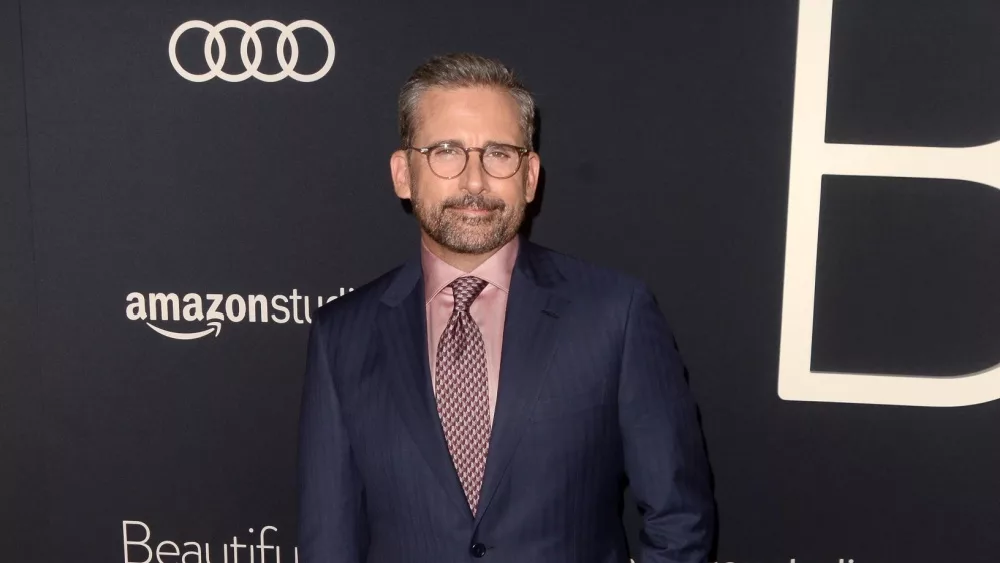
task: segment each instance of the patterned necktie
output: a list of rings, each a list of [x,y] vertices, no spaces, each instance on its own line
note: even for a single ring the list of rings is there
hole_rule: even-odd
[[[485,467],[491,429],[489,410],[488,385],[485,346],[481,332],[469,312],[471,304],[487,285],[486,281],[473,276],[464,276],[450,283],[454,297],[454,309],[440,339],[436,355],[435,390],[437,406],[449,451],[472,512],[476,513]]]

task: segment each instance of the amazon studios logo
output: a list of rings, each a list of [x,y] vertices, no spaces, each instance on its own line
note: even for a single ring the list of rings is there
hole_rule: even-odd
[[[828,85],[834,0],[803,0],[800,4],[793,119],[778,389],[779,397],[789,400],[922,406],[966,406],[1000,399],[1000,364],[975,374],[943,378],[883,374],[827,373],[811,371],[811,364],[822,175],[827,174],[839,175],[952,179],[974,182],[1000,189],[1000,141],[978,146],[959,148],[835,144],[825,142]]]
[[[293,289],[289,295],[272,295],[250,294],[245,296],[237,294],[208,293],[203,295],[198,293],[187,293],[182,296],[177,293],[131,292],[126,297],[126,315],[129,321],[140,321],[157,333],[174,340],[193,340],[212,335],[219,336],[224,322],[235,323],[247,322],[284,324],[290,322],[298,324],[311,323],[311,315],[317,308],[338,298],[353,289],[340,287],[338,295],[313,297],[299,294],[297,289]],[[166,326],[177,329],[177,323],[184,323],[184,329],[172,330]]]

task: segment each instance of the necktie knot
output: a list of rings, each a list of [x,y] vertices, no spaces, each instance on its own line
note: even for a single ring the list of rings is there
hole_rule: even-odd
[[[468,310],[472,303],[485,288],[489,282],[474,276],[464,276],[457,279],[449,284],[453,291],[455,312],[464,312]]]

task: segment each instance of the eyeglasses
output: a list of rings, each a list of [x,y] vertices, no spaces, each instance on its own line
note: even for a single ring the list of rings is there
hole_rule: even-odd
[[[426,156],[431,171],[437,176],[443,179],[452,179],[461,175],[467,167],[470,151],[480,151],[483,170],[489,175],[498,179],[506,179],[514,175],[519,169],[524,156],[530,151],[526,148],[505,144],[490,144],[483,148],[475,147],[462,147],[452,143],[441,143],[422,148],[410,146],[404,148],[408,150],[415,150]]]

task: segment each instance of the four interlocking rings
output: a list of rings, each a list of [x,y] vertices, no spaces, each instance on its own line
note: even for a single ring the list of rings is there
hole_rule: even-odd
[[[299,20],[287,25],[274,20],[263,20],[252,25],[236,20],[226,20],[214,26],[201,20],[193,20],[181,24],[173,33],[169,42],[169,55],[171,63],[179,75],[192,82],[204,82],[217,77],[229,82],[240,82],[253,77],[265,82],[275,82],[288,77],[301,82],[313,82],[327,74],[333,63],[335,55],[335,47],[331,34],[320,24],[311,20]],[[298,44],[294,35],[294,31],[301,28],[309,28],[319,33],[326,42],[328,54],[325,62],[319,70],[310,74],[302,74],[294,71],[299,55]],[[179,38],[184,32],[194,28],[208,31],[204,46],[204,53],[210,71],[200,74],[194,74],[184,69],[177,60],[176,45]],[[277,42],[277,58],[282,71],[272,74],[265,74],[258,70],[262,57],[262,46],[257,31],[267,28],[275,29],[281,32]],[[223,71],[227,53],[225,43],[220,32],[230,28],[241,29],[244,33],[240,46],[240,53],[246,71],[236,74]],[[248,49],[250,40],[254,45],[254,59],[250,60]],[[290,59],[285,59],[284,46],[287,41],[290,46]],[[218,47],[218,59],[212,58],[212,47],[213,43]]]

